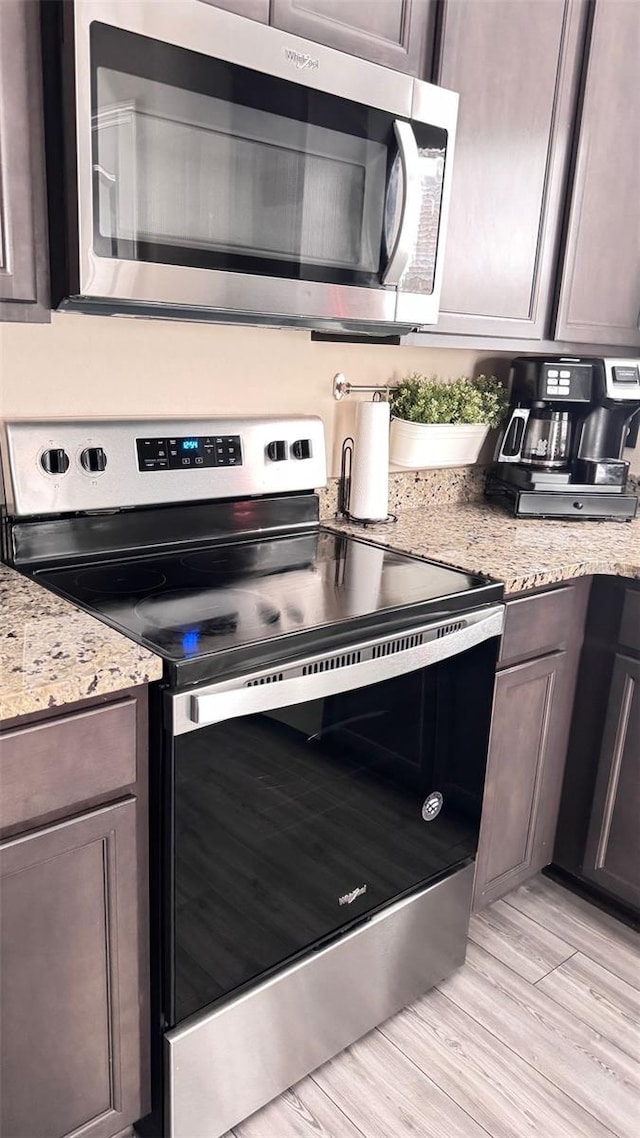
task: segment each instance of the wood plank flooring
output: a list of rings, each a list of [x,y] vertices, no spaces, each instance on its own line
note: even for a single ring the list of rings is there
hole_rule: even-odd
[[[640,935],[547,879],[538,877],[472,919],[466,965],[434,989],[237,1127],[226,1138],[530,1138],[640,1138]]]

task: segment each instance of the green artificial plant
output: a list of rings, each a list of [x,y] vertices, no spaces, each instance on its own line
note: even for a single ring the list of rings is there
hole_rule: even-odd
[[[430,379],[415,372],[402,380],[392,397],[392,413],[394,417],[413,422],[427,424],[483,424],[493,428],[501,426],[505,418],[508,402],[507,392],[501,382],[494,376],[481,375],[474,379],[461,377],[451,382],[444,382],[434,375]]]

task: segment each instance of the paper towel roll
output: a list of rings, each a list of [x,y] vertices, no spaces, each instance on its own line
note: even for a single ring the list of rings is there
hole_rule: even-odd
[[[388,516],[389,447],[390,404],[382,401],[362,402],[357,405],[356,424],[349,507],[350,514],[357,519],[383,520]]]

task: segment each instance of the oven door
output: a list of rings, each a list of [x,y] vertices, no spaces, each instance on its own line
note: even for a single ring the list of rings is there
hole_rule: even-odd
[[[200,0],[76,0],[73,10],[75,132],[73,158],[77,163],[77,279],[69,286],[77,298],[102,300],[116,310],[132,303],[219,314],[382,323],[430,323],[436,320],[457,104],[457,95],[220,10]]]
[[[477,848],[497,650],[503,606],[469,614],[454,627],[436,623],[398,639],[389,637],[321,658],[170,698],[174,733],[170,744],[168,818],[171,847],[166,901],[165,1014],[169,1026],[265,977],[312,949],[316,950],[397,900],[443,878],[473,860]]]

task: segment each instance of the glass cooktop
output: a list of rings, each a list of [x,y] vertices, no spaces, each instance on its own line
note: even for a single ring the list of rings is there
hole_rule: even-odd
[[[219,674],[225,662],[261,663],[277,653],[282,661],[284,639],[309,647],[310,640],[324,647],[336,642],[336,637],[365,626],[376,626],[402,614],[404,621],[440,614],[444,616],[500,598],[503,587],[477,576],[395,552],[343,534],[316,529],[293,535],[217,544],[208,547],[38,572],[36,579],[157,653],[175,667],[215,656],[219,662],[207,672]],[[189,669],[192,678],[202,678],[203,667]]]

